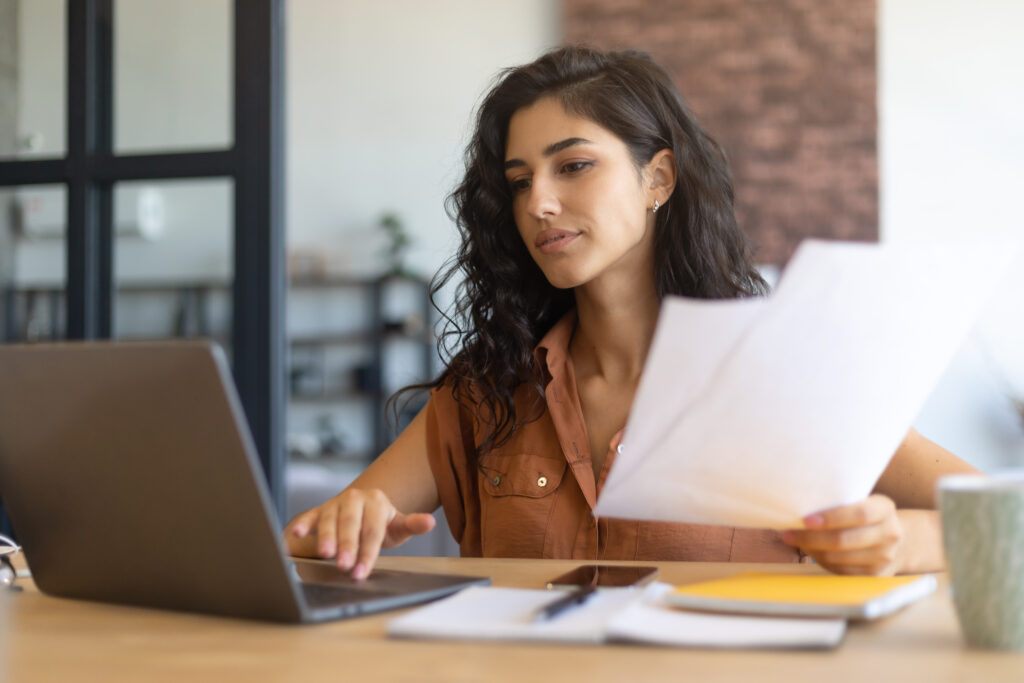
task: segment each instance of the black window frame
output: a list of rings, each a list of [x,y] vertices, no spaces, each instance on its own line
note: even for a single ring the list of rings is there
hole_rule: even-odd
[[[284,157],[284,0],[234,0],[233,58],[234,140],[230,149],[116,156],[113,151],[113,0],[67,0],[67,149],[64,158],[0,160],[0,187],[63,183],[67,188],[66,330],[68,340],[110,339],[113,328],[113,229],[112,194],[115,183],[124,181],[199,178],[231,178],[234,185],[234,271],[232,336],[233,373],[279,520],[285,512],[283,428],[284,424],[285,356],[284,296],[286,291],[283,181]]]

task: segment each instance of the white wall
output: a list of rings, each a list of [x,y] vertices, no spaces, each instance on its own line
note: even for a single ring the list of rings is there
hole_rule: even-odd
[[[1021,124],[1024,101],[1024,4],[1017,0],[882,0],[879,4],[879,138],[881,239],[890,242],[921,242],[942,239],[1021,239],[1024,235],[1024,128]],[[1011,465],[1024,466],[1024,418],[1013,409],[1012,398],[1024,401],[1024,251],[917,420],[919,430],[979,466],[989,469]]]
[[[380,240],[376,225],[382,212],[398,212],[414,240],[408,263],[427,276],[433,273],[455,249],[455,231],[444,212],[443,199],[457,181],[473,107],[499,69],[528,61],[560,40],[559,3],[554,0],[528,0],[512,3],[489,0],[449,0],[429,2],[418,0],[292,0],[288,5],[287,60],[288,142],[287,163],[289,243],[297,247],[330,247],[339,268],[368,271],[379,265]]]
[[[882,0],[879,5],[879,87],[881,191],[881,232],[885,241],[918,241],[1024,233],[1024,201],[1020,200],[1024,179],[1024,38],[1024,3],[1019,0]]]

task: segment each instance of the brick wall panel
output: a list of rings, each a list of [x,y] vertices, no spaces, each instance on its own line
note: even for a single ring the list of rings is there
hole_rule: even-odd
[[[758,262],[784,264],[802,238],[813,236],[872,241],[878,238],[876,71],[876,8],[874,0],[564,0],[565,41],[610,49],[635,48],[650,52],[672,75],[688,103],[704,126],[724,147],[732,164],[739,221],[755,241]]]

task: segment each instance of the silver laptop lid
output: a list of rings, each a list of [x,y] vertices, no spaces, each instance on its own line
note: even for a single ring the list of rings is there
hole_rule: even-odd
[[[0,492],[39,589],[54,595],[287,622],[302,620],[299,596],[288,574],[278,528],[223,351],[205,342],[91,342],[0,347]]]

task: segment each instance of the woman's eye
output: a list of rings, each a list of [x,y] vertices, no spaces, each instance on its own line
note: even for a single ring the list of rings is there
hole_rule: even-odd
[[[582,161],[575,161],[566,163],[562,167],[562,172],[570,174],[576,173],[592,165],[592,162]]]
[[[509,187],[513,193],[517,193],[525,190],[530,187],[530,178],[519,178],[509,182]]]

